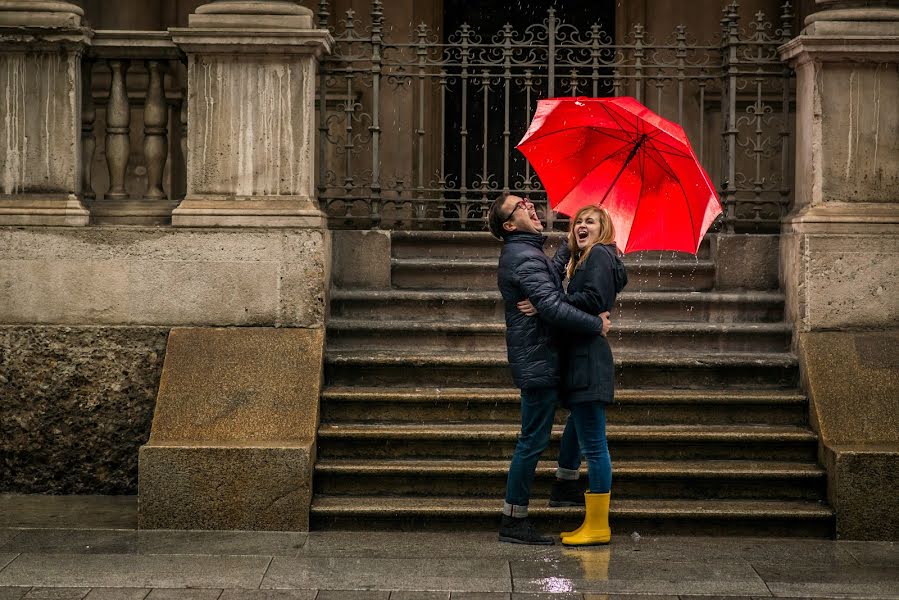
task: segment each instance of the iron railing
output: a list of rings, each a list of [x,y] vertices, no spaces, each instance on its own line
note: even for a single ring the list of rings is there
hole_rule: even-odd
[[[498,32],[482,32],[465,25],[441,39],[424,23],[403,40],[386,35],[382,0],[372,0],[370,19],[364,28],[352,9],[337,20],[327,0],[319,1],[319,27],[330,29],[336,40],[334,52],[321,63],[318,104],[318,195],[333,227],[455,229],[482,229],[486,208],[498,193],[513,190],[527,195],[545,212],[546,198],[539,180],[514,146],[526,129],[538,99],[562,95],[587,96],[631,95],[665,117],[682,123],[703,165],[717,184],[725,214],[720,225],[730,231],[764,231],[776,228],[792,197],[793,73],[778,58],[776,48],[791,38],[791,3],[784,3],[774,23],[761,12],[745,24],[736,1],[723,10],[720,30],[701,43],[682,25],[658,43],[640,23],[632,26],[624,39],[616,39],[599,23],[580,30],[550,8],[544,21],[517,30],[508,24]],[[545,214],[551,228],[555,219],[551,211]]]

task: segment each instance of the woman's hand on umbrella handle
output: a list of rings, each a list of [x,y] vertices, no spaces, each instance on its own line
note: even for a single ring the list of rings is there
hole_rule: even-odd
[[[598,315],[601,319],[603,323],[602,332],[602,336],[606,336],[609,331],[611,327],[611,322],[609,318],[610,314],[609,310],[604,312]]]
[[[538,313],[537,309],[536,309],[527,297],[525,299],[517,303],[518,310],[527,316],[536,316]]]

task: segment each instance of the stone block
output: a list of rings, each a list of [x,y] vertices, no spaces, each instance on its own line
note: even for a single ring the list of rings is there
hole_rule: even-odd
[[[141,448],[139,462],[140,481],[139,528],[144,529],[185,529],[297,531],[307,531],[311,489],[311,474],[314,461],[314,445],[310,443],[276,447],[272,445],[253,447],[236,443],[234,447],[163,446],[150,444]]]
[[[885,332],[807,332],[799,334],[799,353],[804,386],[810,398],[812,423],[826,444],[873,443],[899,443],[899,329]]]
[[[872,540],[899,540],[899,443],[886,444],[843,444],[827,445],[824,452],[825,464],[828,474],[828,499],[836,512],[837,537],[841,539]]]
[[[320,327],[324,324],[331,253],[329,232],[316,229],[261,230],[257,229],[183,229],[90,227],[78,228],[0,228],[0,322],[24,324],[162,326],[195,325],[242,325]]]
[[[141,448],[139,462],[140,528],[178,529],[307,530],[315,437],[318,421],[318,405],[321,386],[324,333],[322,329],[234,328],[175,328],[170,334],[149,443]]]
[[[340,288],[389,288],[391,284],[391,240],[389,232],[379,231],[334,231],[333,236],[333,286]]]
[[[885,231],[866,233],[805,233],[798,231],[783,234],[781,260],[787,304],[787,313],[800,331],[828,330],[856,328],[893,328],[899,320],[899,252],[899,235],[890,232],[884,224]]]
[[[852,539],[899,539],[899,476],[899,335],[899,330],[881,332],[806,332],[799,335],[799,350],[804,386],[809,396],[812,425],[819,434],[820,454],[828,472],[828,497],[836,512],[838,537]]]
[[[773,290],[779,288],[778,268],[779,236],[775,235],[718,235],[714,237],[716,272],[715,289],[723,289]]]

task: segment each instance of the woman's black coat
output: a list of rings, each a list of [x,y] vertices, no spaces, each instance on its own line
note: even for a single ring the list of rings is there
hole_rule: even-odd
[[[614,367],[611,349],[606,337],[569,334],[564,337],[562,399],[564,404],[594,401],[609,403],[613,401],[614,389]],[[624,265],[618,256],[614,245],[602,245],[597,244],[592,249],[583,264],[575,271],[568,285],[568,302],[588,313],[597,314],[614,309],[616,295],[627,285],[627,273]]]

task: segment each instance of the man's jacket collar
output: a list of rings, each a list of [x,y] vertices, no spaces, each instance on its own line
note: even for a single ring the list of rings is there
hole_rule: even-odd
[[[544,234],[515,231],[506,235],[505,239],[505,243],[510,243],[512,242],[529,244],[542,249],[547,239]]]

